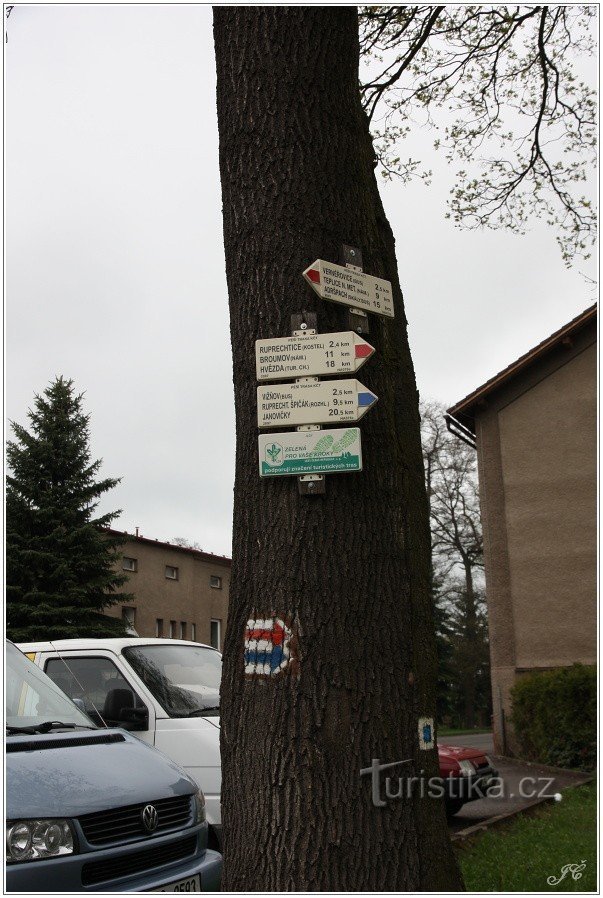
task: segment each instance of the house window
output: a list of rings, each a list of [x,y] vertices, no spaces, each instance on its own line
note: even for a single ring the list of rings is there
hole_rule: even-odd
[[[163,619],[156,619],[156,621],[155,636],[159,638],[163,637]]]
[[[186,638],[186,622],[181,622],[180,625],[180,639],[185,640]]]
[[[213,588],[222,589],[222,579],[220,576],[212,575],[210,577],[210,586]]]
[[[169,631],[169,636],[170,640],[175,638],[176,630],[176,621],[174,620],[170,620]]]
[[[191,641],[196,641],[196,625],[195,623],[191,623]]]
[[[136,609],[133,607],[122,607],[122,619],[126,624],[126,628],[128,632],[132,635],[137,635],[135,629],[135,625]]]
[[[123,556],[122,569],[130,572],[137,572],[137,559],[129,557]]]
[[[165,567],[165,578],[173,580],[179,580],[178,573],[179,568],[167,565]]]
[[[221,638],[221,620],[212,619],[210,623],[210,642],[211,646],[219,650],[220,650]]]

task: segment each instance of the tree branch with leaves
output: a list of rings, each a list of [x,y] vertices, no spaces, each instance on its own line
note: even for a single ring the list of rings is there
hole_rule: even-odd
[[[557,241],[567,266],[576,257],[587,257],[596,237],[596,213],[591,198],[581,192],[596,164],[596,90],[577,74],[579,62],[595,55],[595,6],[383,6],[361,7],[361,48],[370,75],[361,84],[363,106],[372,124],[377,157],[384,177],[421,178],[428,182],[432,172],[420,170],[419,160],[401,160],[400,143],[416,124],[444,130],[444,137],[435,139],[435,147],[444,149],[448,163],[460,163],[446,215],[463,228],[505,228],[524,234],[531,216],[541,218],[557,230]]]

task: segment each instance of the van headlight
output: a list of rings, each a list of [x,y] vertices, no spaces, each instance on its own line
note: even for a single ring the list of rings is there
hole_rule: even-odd
[[[458,762],[459,764],[462,776],[472,776],[476,773],[475,768],[470,761],[466,760],[461,760]]]
[[[60,856],[74,853],[74,842],[73,831],[70,824],[67,820],[55,819],[35,819],[31,820],[7,821],[6,830],[6,859],[8,864]]]
[[[194,795],[195,813],[195,824],[204,823],[206,818],[205,811],[205,799],[202,791],[200,790]]]

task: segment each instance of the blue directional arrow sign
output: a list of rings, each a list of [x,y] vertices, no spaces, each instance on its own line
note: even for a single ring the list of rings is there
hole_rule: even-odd
[[[376,401],[378,397],[370,391],[363,392],[358,392],[357,396],[358,402],[358,406],[363,407],[369,407]]]

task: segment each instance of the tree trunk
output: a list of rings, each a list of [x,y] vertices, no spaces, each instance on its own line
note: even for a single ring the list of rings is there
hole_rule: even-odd
[[[223,888],[230,890],[446,890],[463,888],[450,846],[441,801],[396,798],[377,808],[371,800],[371,777],[359,775],[376,757],[383,763],[413,759],[413,763],[393,769],[394,793],[399,775],[438,775],[437,751],[418,748],[417,718],[435,716],[436,659],[429,593],[429,533],[419,432],[418,402],[391,232],[377,191],[372,144],[358,93],[358,27],[355,7],[229,7],[215,7],[214,22],[226,265],[229,295],[237,428],[233,563],[222,689],[222,749],[225,874]],[[290,315],[315,310],[320,332],[348,330],[346,308],[320,301],[302,279],[302,271],[317,258],[339,262],[342,242],[362,247],[365,271],[393,281],[396,320],[370,318],[370,341],[378,351],[361,372],[361,380],[379,396],[379,403],[362,421],[364,472],[329,476],[325,497],[300,497],[295,478],[259,480],[254,340],[290,334]],[[245,676],[244,643],[247,620],[283,619],[295,634],[293,650],[300,658],[279,676]]]

